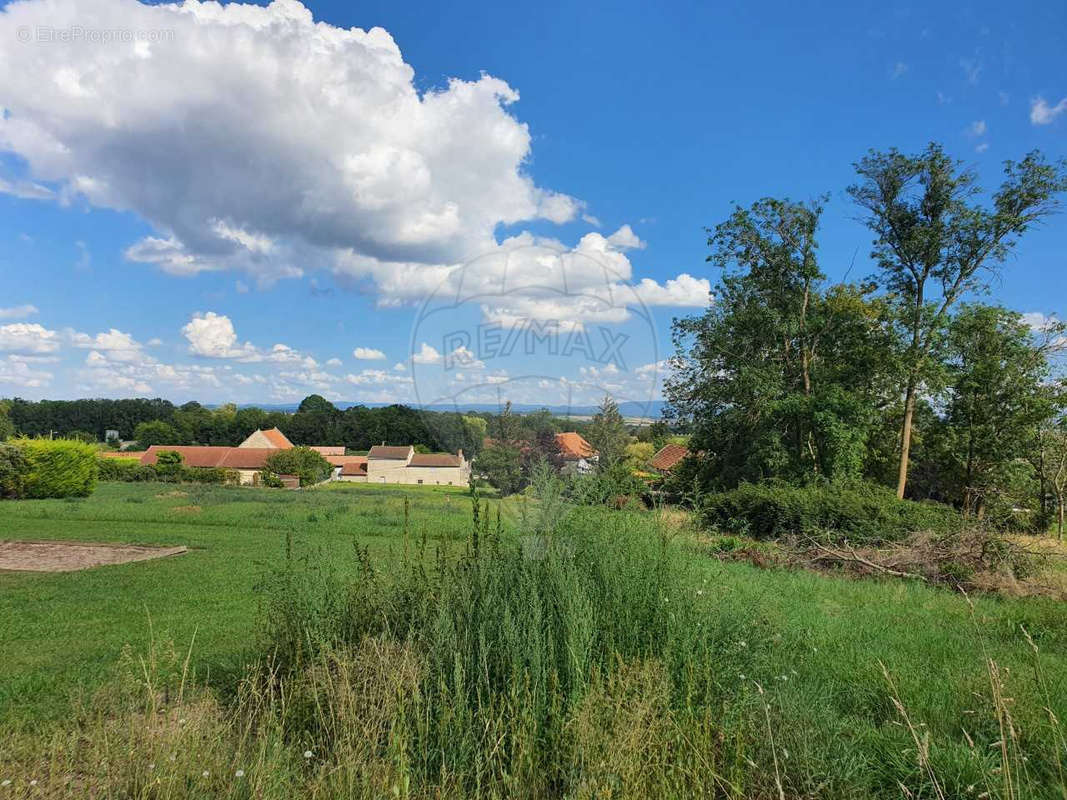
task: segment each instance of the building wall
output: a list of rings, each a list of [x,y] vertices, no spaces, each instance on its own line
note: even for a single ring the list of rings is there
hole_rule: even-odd
[[[238,473],[240,485],[259,485],[259,470],[239,469],[234,471]]]
[[[403,475],[407,470],[407,461],[396,459],[382,459],[374,458],[367,461],[367,483],[404,483]]]
[[[461,467],[408,467],[401,482],[409,484],[417,484],[421,480],[423,485],[443,485],[464,486],[469,483],[470,473],[469,465],[465,464]]]
[[[266,448],[277,449],[274,443],[272,443],[262,430],[257,430],[237,446],[244,448]]]
[[[405,461],[398,460],[370,459],[368,463],[368,473],[365,483],[418,484],[421,479],[423,485],[445,485],[464,486],[469,482],[470,472],[469,463],[465,462],[459,467],[409,467]]]

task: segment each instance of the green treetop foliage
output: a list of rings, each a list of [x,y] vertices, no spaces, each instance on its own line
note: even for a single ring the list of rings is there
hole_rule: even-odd
[[[606,395],[601,403],[588,428],[586,436],[589,442],[599,453],[598,465],[602,469],[609,469],[622,460],[625,455],[625,449],[630,440],[624,420],[614,399]]]
[[[330,402],[320,395],[316,394],[312,394],[305,398],[300,404],[296,413],[325,414],[332,414],[337,412],[336,407]]]
[[[16,432],[15,427],[8,414],[8,405],[4,403],[0,403],[0,441],[3,441],[14,436]]]
[[[932,144],[919,154],[909,156],[894,149],[882,152],[873,151],[854,165],[860,180],[847,191],[864,212],[867,225],[875,234],[871,255],[878,265],[884,285],[899,308],[907,337],[906,366],[902,389],[904,400],[897,482],[898,496],[903,497],[907,481],[913,418],[918,394],[930,368],[933,344],[947,324],[949,312],[966,294],[985,290],[992,273],[1001,265],[1025,231],[1055,210],[1057,195],[1067,189],[1067,177],[1062,164],[1051,165],[1036,151],[1017,162],[1005,162],[1005,178],[988,207],[973,200],[980,191],[974,173],[946,155],[940,145]]]
[[[835,479],[859,476],[864,467],[868,434],[890,399],[897,359],[891,306],[870,296],[871,288],[846,285],[828,287],[815,259],[820,205],[765,198],[749,208],[737,208],[726,221],[709,232],[710,261],[725,270],[715,291],[716,303],[699,316],[675,320],[673,334],[677,355],[665,391],[674,421],[692,426],[690,449],[705,452],[703,467],[705,488],[731,488],[739,483],[773,477],[806,480],[817,477]]]
[[[964,306],[952,321],[948,339],[951,379],[944,417],[948,462],[945,466],[959,480],[963,513],[981,515],[996,486],[1005,483],[1006,472],[1021,466],[1040,428],[1054,414],[1053,399],[1047,384],[1051,370],[1048,358],[1049,349],[1064,330],[1062,325],[1051,326],[1037,339],[1017,312],[1002,308],[973,304]]]
[[[134,436],[137,442],[146,448],[156,445],[184,445],[185,439],[180,431],[173,425],[160,421],[152,421],[138,424],[134,431]]]
[[[1042,493],[1046,490],[1054,496],[1056,509],[1056,527],[1058,539],[1062,541],[1064,537],[1065,520],[1067,505],[1067,422],[1061,419],[1042,428],[1039,432],[1034,451],[1040,463],[1040,470]]]
[[[299,477],[301,486],[313,485],[326,479],[329,475],[332,468],[329,462],[319,453],[307,447],[296,447],[286,450],[280,450],[267,458],[265,464],[265,471],[277,475],[295,475]]]
[[[527,445],[520,420],[512,411],[511,403],[507,402],[499,415],[486,425],[491,437],[476,459],[474,468],[477,474],[483,475],[490,484],[505,496],[519,491],[525,486],[527,478],[523,470],[523,455]]]

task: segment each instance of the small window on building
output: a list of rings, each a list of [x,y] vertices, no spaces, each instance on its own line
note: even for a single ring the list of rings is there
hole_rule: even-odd
[[[417,482],[417,484],[422,485],[423,483],[423,479],[418,479]]]

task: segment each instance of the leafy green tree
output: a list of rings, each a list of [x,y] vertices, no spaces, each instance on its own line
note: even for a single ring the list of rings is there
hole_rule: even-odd
[[[624,420],[614,399],[606,395],[601,403],[588,428],[587,434],[589,443],[598,451],[599,457],[598,463],[600,469],[609,469],[621,461],[625,454],[625,449],[630,439]]]
[[[297,409],[297,413],[320,414],[332,414],[337,411],[336,407],[330,402],[320,395],[316,394],[312,394],[302,400]]]
[[[907,483],[913,421],[918,394],[931,368],[930,355],[954,305],[966,294],[987,288],[989,277],[1016,246],[1020,235],[1056,209],[1055,197],[1067,188],[1063,165],[1049,165],[1036,150],[1017,162],[1005,162],[1005,180],[994,195],[989,209],[972,201],[979,190],[974,173],[946,155],[940,145],[930,144],[923,152],[910,156],[893,149],[883,152],[873,151],[854,165],[860,181],[847,189],[854,201],[865,211],[865,221],[875,235],[872,252],[885,284],[898,307],[908,340],[897,478],[897,496],[903,498]]]
[[[695,476],[704,489],[732,488],[741,482],[776,477],[794,481],[859,477],[869,458],[867,440],[894,383],[886,377],[894,369],[895,335],[889,306],[869,296],[871,288],[844,285],[827,288],[816,260],[819,205],[764,198],[748,208],[736,208],[727,220],[709,232],[710,262],[724,269],[715,291],[716,301],[703,315],[675,320],[673,332],[676,354],[665,388],[669,417],[678,425],[692,427],[690,449],[704,452]]]
[[[8,415],[8,406],[4,403],[0,403],[0,442],[13,437],[16,432],[14,424]]]
[[[959,500],[965,516],[984,517],[989,500],[1011,483],[1011,473],[1026,464],[1026,456],[1041,427],[1055,413],[1047,383],[1051,370],[1047,355],[1056,338],[1063,334],[1062,326],[1047,329],[1037,341],[1019,313],[998,307],[973,304],[963,306],[952,321],[948,338],[950,383],[944,418],[948,457],[943,472],[955,476],[960,488]]]
[[[644,471],[650,469],[650,463],[653,456],[655,455],[656,449],[651,442],[635,442],[626,446],[624,463],[632,470]]]
[[[1065,504],[1067,504],[1067,428],[1062,423],[1054,427],[1050,427],[1042,432],[1042,446],[1046,458],[1048,482],[1056,500],[1056,516],[1057,538],[1062,542],[1064,537],[1065,517]]]
[[[525,449],[521,425],[512,411],[510,400],[501,412],[488,426],[491,435],[490,439],[478,455],[474,467],[476,472],[485,476],[486,480],[504,496],[520,491],[526,483],[523,467],[523,456]]]
[[[515,442],[504,442],[493,439],[477,456],[474,467],[476,473],[484,476],[486,480],[504,496],[516,493],[522,489],[525,483],[523,467],[523,452]]]
[[[182,445],[184,440],[182,433],[172,425],[161,421],[152,421],[138,424],[134,431],[134,439],[145,448],[157,445]]]
[[[307,447],[295,447],[287,450],[280,450],[267,458],[264,466],[266,471],[275,475],[295,475],[299,477],[301,486],[314,485],[326,479],[332,470],[330,463],[319,453]]]

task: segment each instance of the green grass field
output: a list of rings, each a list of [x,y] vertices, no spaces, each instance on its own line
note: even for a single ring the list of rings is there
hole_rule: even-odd
[[[901,796],[893,781],[919,769],[892,697],[900,700],[920,734],[936,741],[948,783],[966,780],[968,759],[980,759],[991,771],[1001,724],[992,706],[988,661],[996,662],[1023,743],[1047,736],[1047,711],[1067,720],[1067,614],[1062,603],[1045,599],[968,598],[913,583],[830,578],[806,571],[770,570],[714,560],[691,546],[684,530],[676,529],[672,546],[684,563],[684,599],[714,633],[714,682],[725,698],[720,712],[726,720],[762,688],[775,716],[775,751],[791,784],[817,796]],[[0,722],[13,727],[48,727],[69,717],[72,700],[87,699],[112,676],[124,644],[144,651],[151,633],[189,647],[198,678],[221,687],[231,685],[251,658],[262,653],[262,610],[253,587],[269,568],[282,562],[289,534],[295,555],[321,557],[344,572],[358,542],[381,564],[397,563],[401,554],[404,497],[411,503],[411,534],[458,555],[469,532],[470,501],[461,490],[341,485],[301,492],[152,484],[103,484],[85,500],[0,503],[0,527],[4,539],[57,539],[189,546],[187,555],[65,574],[0,573]],[[584,523],[626,535],[654,536],[659,522],[654,515],[588,510]],[[1018,796],[1060,797],[1054,763],[1030,763],[1035,791]],[[740,764],[751,753],[767,771],[766,753],[754,747],[734,755]],[[1040,649],[1042,689],[1024,628]],[[769,732],[757,726],[744,734],[757,740]]]
[[[404,496],[411,500],[411,528],[426,531],[433,541],[445,544],[462,540],[466,532],[471,504],[461,489],[370,487],[347,484],[303,492],[191,485],[102,483],[87,499],[0,502],[0,539],[61,539],[90,542],[188,546],[189,552],[178,557],[64,573],[0,572],[0,638],[4,652],[0,667],[0,719],[63,717],[67,712],[70,693],[98,688],[108,678],[125,643],[143,649],[151,633],[188,645],[193,639],[198,672],[209,680],[240,667],[256,646],[257,599],[252,587],[268,567],[280,563],[290,533],[295,555],[318,551],[341,563],[350,558],[355,540],[384,556],[400,548]]]

